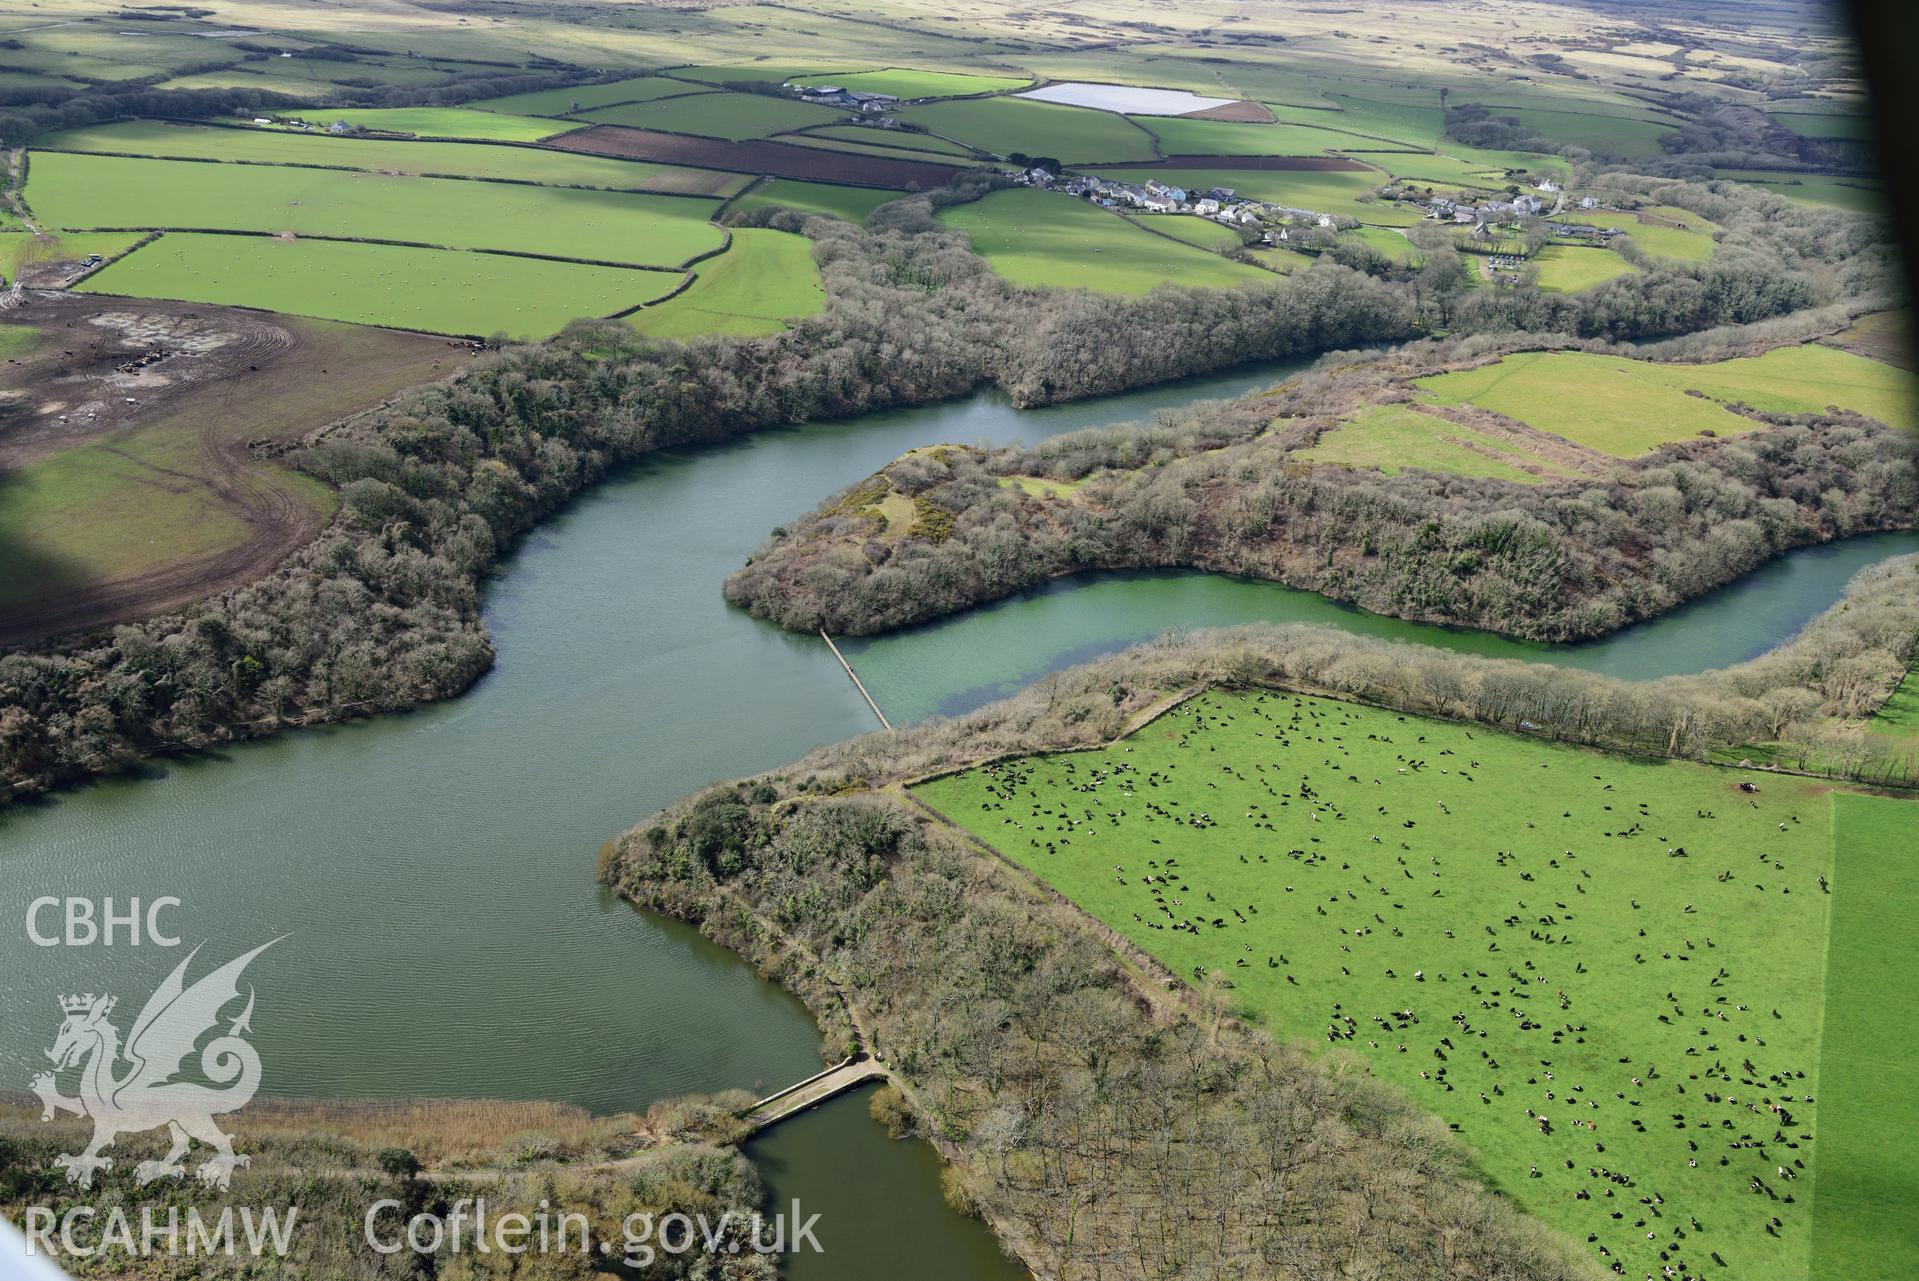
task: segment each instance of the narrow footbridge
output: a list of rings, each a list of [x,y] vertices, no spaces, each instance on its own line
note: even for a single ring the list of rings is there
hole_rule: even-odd
[[[757,1102],[740,1114],[753,1133],[872,1080],[890,1080],[890,1073],[883,1064],[861,1053]]]

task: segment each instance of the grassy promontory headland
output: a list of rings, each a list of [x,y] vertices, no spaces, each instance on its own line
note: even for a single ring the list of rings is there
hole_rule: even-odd
[[[1278,1042],[1264,1027],[1236,1021],[1235,968],[1179,976],[1046,883],[993,856],[911,798],[905,785],[989,763],[1112,744],[1190,694],[1212,686],[1303,691],[1461,723],[1473,730],[1661,756],[1713,757],[1765,736],[1816,741],[1823,760],[1868,737],[1856,723],[1896,681],[1856,698],[1861,655],[1903,664],[1919,645],[1918,557],[1870,569],[1797,641],[1733,669],[1642,684],[1353,637],[1323,628],[1260,625],[1169,639],[1047,678],[1021,694],[967,716],[827,747],[786,769],[709,790],[643,822],[606,851],[602,875],[635,903],[689,920],[806,999],[826,1025],[850,1033],[851,1010],[902,1085],[911,1125],[946,1156],[948,1198],[982,1216],[1016,1255],[1044,1276],[1285,1275],[1517,1278],[1603,1275],[1576,1244],[1518,1216],[1465,1146],[1338,1045],[1316,1054]],[[1083,805],[1106,804],[1069,780],[1066,808],[1018,833],[1074,844]],[[1141,778],[1119,804],[1147,811],[1176,797]],[[1187,792],[1188,821],[1209,826],[1208,796]],[[1254,759],[1213,755],[1201,768],[1253,771]],[[1278,840],[1306,843],[1303,813],[1286,821]],[[1718,777],[1739,805],[1738,781],[1772,777],[1738,770]],[[1911,744],[1880,772],[1912,776]],[[1585,751],[1600,770],[1620,759]]]
[[[1079,571],[1183,567],[1279,581],[1385,614],[1558,642],[1602,635],[1723,585],[1795,546],[1912,525],[1919,506],[1912,432],[1919,410],[1909,373],[1830,346],[1800,341],[1812,315],[1794,318],[1790,338],[1765,325],[1696,336],[1659,361],[1626,347],[1541,335],[1417,342],[1385,354],[1336,356],[1266,392],[1164,412],[1152,422],[1090,429],[1025,448],[919,448],[776,533],[726,585],[729,600],[789,628],[863,635],[931,619]]]

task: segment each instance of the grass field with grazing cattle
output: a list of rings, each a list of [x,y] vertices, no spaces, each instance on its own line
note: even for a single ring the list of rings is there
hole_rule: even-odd
[[[723,234],[709,222],[718,201],[671,196],[371,174],[261,165],[205,164],[179,161],[51,153],[35,156],[26,197],[39,216],[57,227],[82,228],[93,226],[246,231],[403,241],[465,249],[484,249],[669,267],[723,245]],[[131,205],[118,195],[133,189],[143,194]]]
[[[782,331],[788,320],[815,314],[825,306],[826,297],[810,240],[794,234],[767,229],[736,229],[728,252],[696,265],[696,281],[681,293],[654,306],[641,309],[628,318],[633,327],[652,337],[685,339],[714,333],[753,338]]]
[[[1107,749],[1006,761],[915,786],[915,793],[1185,978],[1224,977],[1229,1003],[1285,1037],[1351,1055],[1451,1124],[1502,1193],[1623,1273],[1799,1281],[1807,1276],[1814,1228],[1815,1136],[1819,1131],[1828,907],[1834,911],[1834,949],[1884,947],[1909,915],[1875,925],[1847,920],[1847,880],[1870,884],[1854,864],[1888,857],[1912,803],[1883,801],[1882,831],[1841,852],[1834,900],[1833,822],[1825,785],[1786,777],[1616,756],[1483,729],[1297,695],[1213,690]],[[1863,1026],[1860,1043],[1897,1046]],[[1904,1153],[1902,1126],[1881,1156]]]
[[[549,336],[575,318],[609,315],[668,293],[680,282],[679,273],[589,265],[501,255],[344,242],[210,234],[169,233],[89,278],[81,288],[90,292],[263,308],[289,314],[458,335],[486,336],[499,332],[521,340]]]
[[[1123,218],[1085,202],[1039,190],[1017,189],[997,192],[977,202],[951,207],[938,214],[941,221],[968,234],[974,250],[984,256],[995,271],[1016,284],[1031,287],[1083,287],[1111,293],[1144,294],[1161,283],[1226,287],[1254,281],[1271,281],[1272,274],[1146,230]]]
[[[1519,353],[1488,364],[1417,380],[1440,405],[1472,404],[1604,453],[1627,458],[1708,431],[1728,435],[1753,430],[1757,423],[1724,407],[1737,402],[1772,414],[1821,413],[1832,407],[1852,410],[1896,427],[1919,426],[1914,376],[1897,368],[1821,344],[1778,347],[1761,355],[1703,364],[1658,363],[1582,352]]]

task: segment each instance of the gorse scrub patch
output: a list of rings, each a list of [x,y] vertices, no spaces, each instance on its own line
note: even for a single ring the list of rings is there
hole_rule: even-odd
[[[1231,1003],[1284,1037],[1346,1050],[1453,1125],[1502,1192],[1625,1272],[1802,1279],[1808,1266],[1824,944],[1831,863],[1826,803],[1818,788],[1796,780],[1623,758],[1462,725],[1284,693],[1210,691],[1108,749],[1010,760],[916,786],[916,793],[1200,988],[1224,978]]]

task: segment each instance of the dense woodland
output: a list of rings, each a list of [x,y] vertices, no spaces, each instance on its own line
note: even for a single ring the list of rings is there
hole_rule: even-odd
[[[905,1085],[889,1115],[941,1146],[949,1201],[983,1216],[1017,1255],[1044,1276],[1113,1278],[1248,1275],[1507,1278],[1588,1276],[1588,1268],[1476,1184],[1463,1153],[1443,1129],[1334,1053],[1313,1061],[1224,1016],[1231,997],[1220,981],[1184,988],[1072,907],[1036,889],[903,800],[890,783],[1006,755],[1107,743],[1168,697],[1212,683],[1271,686],[1342,696],[1633,752],[1709,758],[1759,739],[1787,740],[1779,753],[1860,777],[1914,779],[1919,759],[1876,757],[1869,737],[1832,721],[1868,709],[1919,648],[1919,556],[1864,571],[1839,604],[1788,646],[1726,671],[1645,683],[1365,639],[1327,628],[1261,625],[1169,638],[1053,677],[968,716],[823,748],[791,768],[694,796],[634,828],[607,857],[602,875],[637,903],[692,921],[797,992],[851,1049],[855,1016]]]
[[[812,237],[829,296],[826,311],[769,340],[712,339],[686,345],[642,339],[619,322],[580,322],[549,342],[486,354],[453,383],[422,388],[332,429],[292,461],[342,490],[342,512],[325,534],[270,576],[182,613],[0,656],[0,782],[16,795],[129,764],[144,754],[215,744],[295,724],[403,709],[464,690],[492,661],[478,609],[482,578],[512,540],[615,465],[664,446],[715,441],[755,429],[936,400],[997,383],[1023,406],[1116,391],[1245,362],[1406,340],[1451,315],[1455,328],[1506,330],[1530,307],[1582,334],[1647,337],[1788,313],[1804,304],[1876,295],[1888,287],[1871,220],[1799,207],[1771,196],[1650,183],[1657,199],[1694,204],[1732,229],[1709,263],[1634,275],[1573,301],[1518,289],[1496,314],[1477,315],[1400,269],[1374,277],[1328,261],[1287,279],[1229,291],[1163,287],[1145,299],[1014,289],[932,217],[934,202],[978,198],[979,186],[898,201],[877,210],[866,228],[778,212],[766,220]]]
[[[1835,418],[1749,414],[1758,429],[1735,439],[1676,442],[1638,460],[1605,460],[1605,474],[1536,484],[1409,470],[1396,475],[1304,464],[1293,455],[1365,405],[1405,401],[1411,377],[1495,360],[1508,351],[1597,345],[1528,335],[1496,343],[1468,340],[1408,345],[1381,359],[1331,361],[1268,392],[1164,412],[1154,422],[1084,430],[1025,449],[943,449],[915,454],[845,491],[771,542],[726,584],[729,600],[789,628],[863,635],[925,620],[1036,586],[1051,577],[1088,570],[1189,567],[1281,581],[1386,614],[1560,642],[1605,634],[1722,585],[1796,545],[1913,525],[1919,502],[1911,435],[1850,414]],[[921,515],[905,538],[892,536],[870,501],[888,492],[909,497]],[[1059,481],[1060,489],[1040,496],[1001,482],[1007,476]]]

